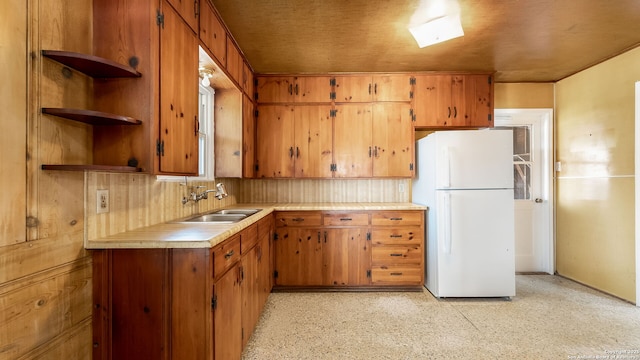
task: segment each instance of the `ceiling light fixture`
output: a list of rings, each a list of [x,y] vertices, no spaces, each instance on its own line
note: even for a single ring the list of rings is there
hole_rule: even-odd
[[[409,27],[409,30],[421,49],[422,48],[465,35],[462,27],[459,13],[455,13],[435,18],[421,24]]]
[[[206,87],[210,86],[210,78],[212,78],[215,70],[204,67],[200,67],[199,70],[199,75],[201,79],[202,77],[202,85]]]

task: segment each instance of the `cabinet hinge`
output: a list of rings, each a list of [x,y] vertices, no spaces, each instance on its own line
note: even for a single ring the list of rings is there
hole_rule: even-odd
[[[273,236],[273,240],[278,240],[278,233],[274,232]]]
[[[330,86],[335,86],[336,84],[336,80],[335,78],[331,78],[330,81]]]
[[[256,117],[256,119],[259,115],[259,110],[255,110],[254,113],[254,117]]]
[[[274,271],[273,276],[274,278],[278,278],[278,271]]]
[[[336,93],[334,92],[330,92],[330,98],[331,100],[335,100],[336,98]]]
[[[159,156],[164,156],[164,140],[160,141],[162,140],[158,139],[156,145],[156,155]]]
[[[254,95],[254,100],[257,101],[258,99],[258,92],[255,92]],[[257,80],[256,82],[256,87],[257,85]]]
[[[413,99],[414,96],[414,92],[412,91],[410,91],[409,94],[410,99]]]
[[[416,78],[414,77],[410,77],[409,82],[410,80],[410,85],[415,85],[416,83]]]
[[[366,240],[371,240],[371,234],[372,233],[368,232],[367,231]]]
[[[492,115],[490,114],[488,114],[488,121],[492,121]]]
[[[367,278],[371,278],[371,270],[367,270],[366,274]]]
[[[254,167],[255,171],[257,172],[259,170],[259,166],[257,163]]]
[[[217,296],[214,295],[211,299],[211,306],[212,310],[215,310],[217,307]]]
[[[330,164],[330,171],[334,172],[337,171],[337,164]]]
[[[332,109],[331,111],[330,109],[330,117],[335,118],[337,115],[337,111],[336,109]]]
[[[161,25],[164,30],[164,15],[159,9],[157,10],[156,21],[157,25],[159,26]]]
[[[412,163],[410,163],[409,166],[410,171],[413,171],[414,169],[414,164]]]
[[[492,82],[492,78],[490,75],[488,78],[488,84],[491,84]]]

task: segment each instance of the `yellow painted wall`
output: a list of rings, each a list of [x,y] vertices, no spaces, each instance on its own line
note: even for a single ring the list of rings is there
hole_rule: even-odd
[[[496,109],[531,108],[554,108],[554,83],[496,83],[494,86],[494,104]]]
[[[634,83],[640,79],[640,47],[556,83],[556,157],[562,164],[562,171],[556,174],[556,265],[558,273],[635,303],[634,148]]]

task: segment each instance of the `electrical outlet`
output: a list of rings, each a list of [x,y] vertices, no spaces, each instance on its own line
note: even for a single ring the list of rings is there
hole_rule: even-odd
[[[398,189],[399,193],[404,193],[405,191],[405,185],[404,183],[400,183]]]
[[[103,213],[108,213],[109,211],[109,190],[97,190],[97,212],[98,214]]]

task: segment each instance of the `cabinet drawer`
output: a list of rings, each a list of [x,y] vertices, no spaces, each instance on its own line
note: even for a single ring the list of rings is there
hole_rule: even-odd
[[[321,225],[321,212],[276,212],[276,226],[280,227],[289,226],[317,226]]]
[[[241,236],[238,234],[224,241],[213,249],[214,254],[213,257],[213,269],[214,271],[213,276],[214,278],[221,275],[236,262],[240,259]]]
[[[417,227],[391,228],[374,228],[372,231],[372,243],[375,245],[414,244],[419,245],[423,245],[423,240],[424,236],[422,227]]]
[[[323,225],[328,226],[367,226],[369,223],[369,215],[366,213],[360,213],[343,212],[339,213],[325,213],[323,220]]]
[[[405,264],[419,264],[423,261],[422,248],[420,245],[393,245],[389,246],[372,246],[372,263],[380,265]]]
[[[240,249],[242,254],[247,253],[250,249],[254,247],[258,240],[258,224],[253,224],[248,227],[244,229],[241,233]]]
[[[423,219],[424,211],[417,210],[415,211],[377,211],[373,212],[372,217],[372,226],[405,225],[417,225],[419,226],[423,224]]]
[[[372,285],[422,285],[422,268],[418,265],[411,266],[372,266]]]

